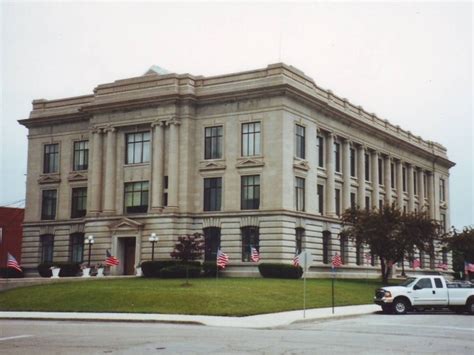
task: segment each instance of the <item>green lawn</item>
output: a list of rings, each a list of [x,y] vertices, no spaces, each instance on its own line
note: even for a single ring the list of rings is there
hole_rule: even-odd
[[[137,312],[175,314],[240,316],[303,309],[303,280],[292,280],[247,278],[197,279],[190,280],[191,286],[183,287],[183,279],[153,279],[138,278],[134,279],[109,279],[35,286],[15,289],[0,293],[0,311],[67,311],[90,312]],[[335,280],[335,302],[337,306],[372,303],[374,289],[381,285],[376,280]],[[307,308],[329,307],[331,303],[331,279],[312,279],[307,281]]]

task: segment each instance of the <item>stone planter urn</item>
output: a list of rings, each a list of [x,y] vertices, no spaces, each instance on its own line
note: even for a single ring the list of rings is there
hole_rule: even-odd
[[[82,269],[82,277],[88,277],[92,276],[90,274],[91,268],[87,267],[87,268]]]
[[[103,277],[105,276],[104,274],[104,270],[106,270],[102,267],[101,267],[97,269],[97,277]]]
[[[137,277],[141,277],[143,276],[142,269],[140,266],[138,267],[136,267],[136,275]]]
[[[52,268],[51,271],[52,271],[52,275],[51,278],[59,278],[59,274],[61,269],[59,268]]]

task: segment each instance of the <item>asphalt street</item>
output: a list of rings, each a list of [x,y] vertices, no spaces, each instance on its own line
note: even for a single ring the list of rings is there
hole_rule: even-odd
[[[472,354],[474,347],[474,316],[458,315],[448,313],[418,313],[400,316],[377,314],[337,319],[297,323],[283,328],[266,329],[221,328],[195,325],[144,323],[3,320],[0,321],[0,354],[195,354],[210,354],[214,353],[227,354],[351,354]]]

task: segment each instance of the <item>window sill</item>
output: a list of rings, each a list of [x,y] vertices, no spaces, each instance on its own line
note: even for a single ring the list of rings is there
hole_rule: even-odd
[[[150,162],[144,162],[142,163],[136,163],[124,164],[123,166],[124,168],[135,167],[149,166],[150,164]]]

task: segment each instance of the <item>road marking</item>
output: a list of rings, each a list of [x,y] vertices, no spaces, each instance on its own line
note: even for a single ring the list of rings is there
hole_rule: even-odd
[[[15,336],[0,338],[0,341],[10,340],[15,339],[19,339],[24,338],[33,337],[33,335],[17,335],[19,336]]]
[[[470,327],[464,328],[465,327],[445,326],[432,326],[424,325],[404,324],[398,324],[404,327],[410,327],[423,328],[444,329],[458,330],[467,331],[471,331],[471,333],[474,329],[474,327]],[[394,323],[372,323],[371,325],[383,326],[387,326],[394,327]]]

